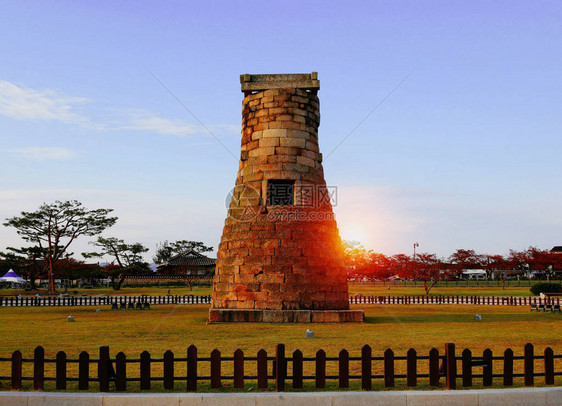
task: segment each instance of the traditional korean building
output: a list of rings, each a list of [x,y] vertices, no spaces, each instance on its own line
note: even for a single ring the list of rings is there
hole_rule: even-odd
[[[210,258],[193,250],[189,250],[182,253],[176,254],[167,261],[157,266],[157,273],[164,275],[175,275],[198,276],[213,276],[216,264],[216,259]]]

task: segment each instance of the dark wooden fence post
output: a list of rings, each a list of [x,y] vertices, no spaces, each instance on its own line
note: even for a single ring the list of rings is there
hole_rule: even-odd
[[[260,349],[257,354],[257,366],[258,384],[258,388],[263,389],[268,389],[268,372],[267,353],[264,349]]]
[[[44,390],[44,350],[42,346],[37,346],[34,352],[34,365],[33,388],[35,390]]]
[[[302,389],[303,385],[303,353],[298,349],[293,352],[293,389]]]
[[[187,391],[192,392],[197,392],[197,365],[198,361],[197,356],[197,348],[194,344],[188,347],[187,354]]]
[[[339,352],[339,388],[349,388],[349,354],[347,350],[344,349]]]
[[[221,354],[218,349],[214,349],[211,353],[211,388],[216,389],[221,387]]]
[[[394,387],[394,354],[391,349],[387,349],[384,353],[384,377],[385,387]]]
[[[417,354],[416,349],[410,348],[407,353],[407,387],[413,387],[417,386]]]
[[[465,349],[462,353],[462,382],[463,387],[472,387],[472,354],[469,349]]]
[[[109,354],[109,346],[101,346],[99,351],[98,374],[99,384],[100,388],[100,392],[109,392],[109,370],[111,361]]]
[[[163,367],[164,371],[164,389],[170,390],[174,390],[174,355],[171,350],[167,350],[164,354],[164,363]]]
[[[326,354],[324,350],[321,349],[316,352],[316,369],[315,384],[316,388],[325,388],[326,372]]]
[[[56,390],[66,390],[66,382],[67,362],[67,358],[65,352],[59,351],[56,355]]]
[[[432,348],[429,353],[429,382],[430,386],[434,386],[435,387],[439,386],[439,353],[436,348]]]
[[[493,354],[490,349],[486,349],[483,353],[483,386],[492,386],[493,376]]]
[[[547,347],[544,352],[544,361],[545,379],[545,383],[546,385],[550,385],[554,384],[554,357],[553,350],[549,347]]]
[[[365,345],[362,347],[361,360],[361,388],[364,390],[372,390],[371,370],[372,372],[372,351],[370,345]]]
[[[277,344],[276,347],[276,389],[279,393],[285,391],[286,368],[285,351],[285,344]]]
[[[143,351],[140,356],[140,390],[150,390],[151,386],[151,357],[149,351]]]
[[[503,386],[513,386],[513,369],[514,355],[512,350],[508,348],[504,353],[503,382]]]
[[[446,388],[450,390],[456,389],[456,366],[455,351],[455,347],[454,343],[446,343],[445,346],[446,375]]]
[[[116,372],[115,383],[115,387],[116,391],[126,391],[126,356],[123,352],[119,352],[116,356],[116,366],[115,368]]]
[[[524,382],[525,386],[534,386],[534,349],[532,344],[529,343],[525,345],[524,352]]]
[[[22,353],[18,350],[12,353],[11,366],[11,389],[17,390],[21,389],[22,375]]]
[[[244,388],[244,354],[241,349],[237,349],[234,353],[234,388]]]
[[[83,350],[79,355],[79,375],[78,386],[79,390],[89,390],[89,366],[90,368],[89,354]]]

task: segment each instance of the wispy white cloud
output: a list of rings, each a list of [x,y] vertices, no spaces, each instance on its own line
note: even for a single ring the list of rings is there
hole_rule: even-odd
[[[77,157],[77,153],[70,149],[58,147],[27,147],[29,148],[12,149],[11,151],[14,156],[21,158],[35,161],[56,160],[69,160],[73,159]]]
[[[186,122],[186,121],[178,119],[170,119],[158,116],[146,110],[125,110],[113,121],[113,126],[117,129],[121,129],[151,132],[159,134],[179,136],[184,137],[201,132],[201,129]]]
[[[84,112],[86,104],[95,106],[95,101],[90,99],[70,96],[50,89],[40,90],[21,87],[7,81],[0,81],[0,115],[19,120],[31,120],[54,121],[84,127],[91,129],[111,131],[118,130],[139,131],[163,135],[186,137],[208,133],[200,124],[194,125],[183,119],[163,117],[148,110],[142,109],[102,108],[103,114],[95,113],[95,108],[89,113]],[[237,134],[239,130],[239,126],[227,124],[210,124],[206,126],[217,136]]]
[[[115,118],[109,128],[149,132],[165,135],[169,135],[181,137],[187,137],[200,134],[209,135],[206,129],[199,124],[193,125],[182,119],[171,119],[159,116],[147,110],[139,109],[127,109],[115,111]],[[236,134],[240,132],[239,126],[226,124],[212,124],[205,126],[216,136],[229,135]]]
[[[71,97],[50,89],[42,90],[30,89],[21,87],[6,81],[0,81],[0,114],[12,118],[22,120],[36,120],[57,121],[66,123],[83,124],[88,123],[89,119],[80,113],[80,107],[90,100],[83,98]]]
[[[239,135],[241,130],[241,129],[240,125],[222,124],[218,124],[216,125],[209,125],[208,127],[214,134],[218,136],[223,135]]]

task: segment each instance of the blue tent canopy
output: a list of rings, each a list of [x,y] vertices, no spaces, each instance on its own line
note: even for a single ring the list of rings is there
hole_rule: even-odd
[[[23,283],[25,282],[25,280],[18,276],[14,271],[10,269],[4,276],[0,278],[0,281],[6,282]]]

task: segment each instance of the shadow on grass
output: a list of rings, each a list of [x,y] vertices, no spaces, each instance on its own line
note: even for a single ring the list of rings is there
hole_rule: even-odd
[[[369,316],[365,318],[365,324],[384,324],[407,323],[486,323],[509,322],[543,321],[547,320],[558,321],[562,321],[562,316],[555,314],[539,314],[535,313],[525,314],[489,314],[481,314],[482,319],[476,322],[474,314],[466,314],[414,315],[391,315]]]

